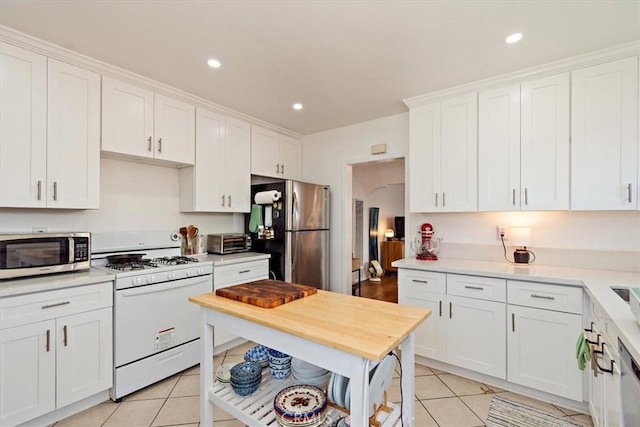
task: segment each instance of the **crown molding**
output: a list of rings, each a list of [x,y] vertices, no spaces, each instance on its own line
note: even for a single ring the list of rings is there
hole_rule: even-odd
[[[637,40],[609,48],[571,57],[545,64],[465,84],[426,94],[404,99],[404,103],[408,108],[412,108],[445,100],[457,96],[473,92],[502,86],[502,87],[566,72],[632,56],[640,55],[640,40]]]
[[[5,26],[0,25],[0,41],[20,47],[46,56],[73,65],[110,77],[168,96],[193,104],[197,107],[205,108],[241,120],[248,122],[297,139],[302,139],[302,134],[292,131],[226,107],[211,101],[143,76],[98,60],[52,43],[34,37]]]

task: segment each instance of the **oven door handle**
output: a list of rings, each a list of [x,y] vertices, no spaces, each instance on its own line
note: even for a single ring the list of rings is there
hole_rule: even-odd
[[[138,288],[136,288],[119,291],[123,297],[137,296],[139,295],[155,293],[185,287],[196,285],[205,282],[210,281],[210,275],[179,281],[168,282],[163,284],[148,285]]]

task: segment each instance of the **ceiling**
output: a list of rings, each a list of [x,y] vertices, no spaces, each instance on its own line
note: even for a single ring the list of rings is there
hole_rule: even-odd
[[[640,40],[640,1],[324,1],[198,1],[0,0],[0,24],[4,25],[175,87],[254,117],[303,134],[308,134],[407,111],[403,99],[635,40]],[[523,40],[515,45],[504,44],[505,36],[517,31],[525,34]],[[210,69],[205,62],[214,57],[223,62],[219,70]],[[304,103],[304,109],[297,112],[290,108],[294,102]]]

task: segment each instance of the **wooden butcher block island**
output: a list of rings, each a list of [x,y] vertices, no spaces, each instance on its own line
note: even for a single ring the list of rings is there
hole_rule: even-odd
[[[350,378],[351,427],[368,427],[369,403],[368,384],[370,370],[393,350],[399,348],[402,365],[402,394],[411,397],[404,400],[401,410],[398,405],[383,425],[400,425],[400,412],[405,427],[415,426],[413,400],[415,394],[414,377],[414,331],[430,314],[430,310],[319,290],[315,293],[272,308],[264,308],[209,293],[189,298],[190,302],[201,305],[203,320],[203,357],[201,363],[201,426],[211,426],[213,421],[213,402],[248,426],[276,426],[273,410],[273,398],[278,391],[291,384],[290,379],[278,380],[270,378],[267,370],[263,382],[255,393],[246,397],[237,396],[228,386],[215,382],[213,368],[213,327],[219,327],[249,340],[256,342]]]

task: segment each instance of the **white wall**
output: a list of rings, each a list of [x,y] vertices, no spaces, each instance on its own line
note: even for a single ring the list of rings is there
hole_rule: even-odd
[[[539,262],[586,267],[639,270],[640,266],[640,211],[627,212],[523,212],[406,214],[406,224],[407,256],[410,256],[410,242],[417,234],[419,224],[429,222],[434,226],[436,235],[444,239],[441,256],[490,259],[502,262],[503,251],[501,244],[496,238],[496,225],[503,225],[507,228],[516,225],[529,225],[532,230],[532,249],[542,256]],[[331,270],[331,290],[348,292],[350,280],[350,253],[351,239],[343,236],[351,236],[351,185],[352,173],[350,165],[360,163],[408,156],[408,113],[384,118],[303,137],[303,172],[305,180],[330,184],[332,193]],[[370,155],[369,145],[386,142],[388,149],[387,153],[379,157]],[[406,180],[405,195],[409,192],[410,181]],[[408,176],[408,164],[404,176]],[[405,202],[405,212],[409,212]]]
[[[178,197],[178,169],[119,160],[101,158],[101,187],[100,209],[96,210],[22,209],[0,209],[0,232],[31,232],[34,226],[47,227],[48,231],[88,231],[92,232],[142,230],[177,230],[182,226],[193,224],[199,227],[201,233],[234,232],[243,232],[243,217],[239,214],[210,213],[184,214],[179,212]]]

